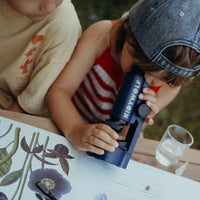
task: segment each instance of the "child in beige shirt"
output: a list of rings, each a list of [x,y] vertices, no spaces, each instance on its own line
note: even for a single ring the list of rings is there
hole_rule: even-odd
[[[53,1],[35,0],[0,0],[1,5],[0,8],[0,89],[0,108],[7,109],[12,111],[25,112],[39,115],[44,113],[47,111],[44,100],[45,95],[48,89],[49,88],[70,58],[81,32],[81,28],[77,14],[70,0],[57,0]]]

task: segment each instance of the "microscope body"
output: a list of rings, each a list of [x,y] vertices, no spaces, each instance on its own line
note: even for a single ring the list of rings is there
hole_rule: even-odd
[[[95,157],[95,158],[103,160],[119,167],[126,168],[133,152],[136,143],[143,125],[145,118],[149,113],[150,109],[145,103],[145,102],[138,99],[138,95],[141,93],[143,88],[148,86],[147,82],[146,82],[144,77],[144,73],[134,65],[131,70],[131,71],[126,74],[118,95],[110,115],[110,119],[105,120],[104,123],[108,125],[112,128],[117,132],[120,133],[124,126],[130,125],[125,139],[124,141],[119,141],[119,146],[114,152],[110,152],[106,151],[103,155],[99,155],[89,152],[88,151],[88,155]]]

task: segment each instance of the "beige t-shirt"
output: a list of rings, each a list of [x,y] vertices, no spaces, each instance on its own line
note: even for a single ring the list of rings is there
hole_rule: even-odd
[[[41,114],[47,111],[45,104],[44,98],[47,91],[50,86],[56,78],[70,58],[78,39],[81,34],[81,26],[75,10],[70,0],[64,0],[62,4],[52,13],[39,22],[34,22],[18,13],[15,11],[8,5],[7,0],[0,0],[0,71],[0,108],[8,109],[16,99],[23,110],[32,114]]]

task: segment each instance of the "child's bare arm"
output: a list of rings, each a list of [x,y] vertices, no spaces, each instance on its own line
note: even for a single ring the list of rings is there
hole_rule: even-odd
[[[46,101],[52,118],[59,128],[70,142],[75,146],[81,150],[90,151],[101,155],[104,151],[102,150],[112,151],[116,148],[117,142],[118,134],[114,131],[108,126],[103,124],[85,124],[82,119],[78,111],[75,107],[71,99],[73,95],[76,91],[84,78],[93,65],[94,62],[100,51],[105,49],[107,45],[107,38],[105,38],[109,29],[110,23],[105,22],[101,22],[89,28],[82,36],[70,61],[62,72],[57,79],[48,92],[46,96]]]

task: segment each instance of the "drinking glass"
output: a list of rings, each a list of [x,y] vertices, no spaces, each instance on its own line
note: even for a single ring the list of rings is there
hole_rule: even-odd
[[[193,137],[189,131],[182,127],[178,125],[169,125],[166,130],[157,148],[156,149],[155,156],[158,162],[163,165],[166,166],[171,166],[177,163],[187,149],[192,145],[194,141]]]

